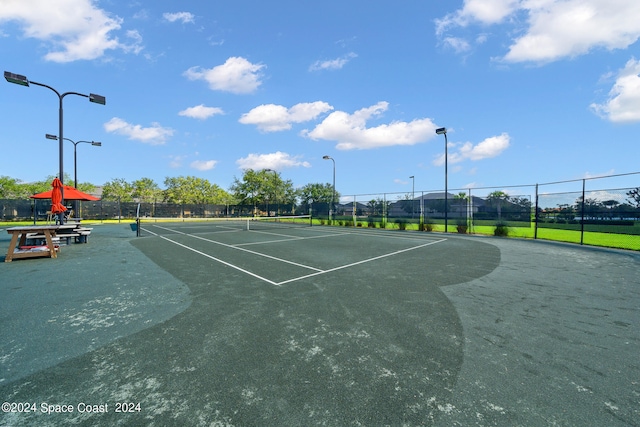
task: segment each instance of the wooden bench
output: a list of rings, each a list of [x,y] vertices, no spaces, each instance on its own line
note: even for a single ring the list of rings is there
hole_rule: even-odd
[[[37,233],[28,233],[26,236],[26,246],[29,246],[33,245],[38,246],[46,244],[46,235]],[[51,239],[54,244],[59,245],[60,239],[58,236],[52,236]]]
[[[79,228],[70,229],[69,232],[62,232],[57,234],[58,237],[66,239],[67,246],[70,243],[70,238],[74,238],[76,243],[88,243],[88,238],[91,233],[92,228],[88,228],[78,227]]]

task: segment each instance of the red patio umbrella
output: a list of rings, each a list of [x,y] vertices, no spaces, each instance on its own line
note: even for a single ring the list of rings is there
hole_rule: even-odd
[[[74,188],[73,186],[63,185],[64,191],[64,199],[67,200],[95,201],[100,200],[99,198],[88,194]],[[53,190],[48,191],[32,195],[30,198],[39,199],[51,199]],[[59,184],[60,182],[57,177],[54,182],[57,180]]]
[[[52,200],[51,213],[53,214],[57,214],[67,211],[66,207],[62,203],[62,196],[61,189],[63,185],[59,179],[55,178],[51,184],[53,188],[51,192],[51,202]]]

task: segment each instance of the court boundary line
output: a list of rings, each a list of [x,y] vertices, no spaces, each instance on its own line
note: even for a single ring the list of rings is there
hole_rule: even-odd
[[[177,233],[198,239],[221,245],[229,248],[236,249],[275,260],[316,271],[312,273],[278,282],[271,280],[240,267],[173,240],[148,230],[147,231],[155,236],[213,260],[258,279],[278,287],[286,284],[348,268],[388,257],[394,256],[406,252],[441,243],[449,239],[444,238],[439,240],[431,241],[421,245],[414,246],[389,253],[366,259],[340,266],[324,270],[289,261],[246,249],[233,246],[198,236],[173,230],[167,229]],[[353,234],[351,233],[341,233],[335,236],[339,236],[345,234]],[[356,235],[361,233],[352,233]]]
[[[168,238],[164,236],[156,234],[149,230],[146,230],[149,232],[160,238],[170,242],[191,251],[213,260],[227,266],[242,272],[246,274],[266,282],[275,286],[281,286],[275,282],[264,277],[258,275],[240,267],[230,263],[217,258],[213,256],[175,241]]]
[[[160,228],[176,232],[176,233],[192,237],[196,239],[202,240],[216,244],[221,246],[246,252],[274,260],[304,268],[311,270],[320,271],[320,269],[302,264],[297,263],[288,260],[275,257],[270,255],[264,254],[241,247],[231,245],[220,242],[215,240],[209,239],[193,234],[181,232],[162,227],[158,227]]]

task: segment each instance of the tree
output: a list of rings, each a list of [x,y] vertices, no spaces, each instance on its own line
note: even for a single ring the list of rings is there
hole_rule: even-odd
[[[311,203],[331,203],[332,199],[333,188],[331,184],[327,183],[326,184],[312,183],[313,184],[308,184],[299,189],[298,193],[300,200],[303,205],[307,205]],[[336,196],[335,198],[339,200],[339,193],[336,192]]]
[[[9,199],[22,198],[23,194],[19,181],[13,178],[6,176],[0,176],[0,199]]]
[[[257,171],[250,169],[246,169],[243,173],[242,179],[234,178],[234,182],[230,188],[236,200],[243,204],[249,204],[254,206],[254,215],[257,214],[257,205],[262,204],[266,205],[271,204],[283,204],[294,203],[297,195],[290,180],[282,180],[279,173],[265,169]]]
[[[156,182],[149,178],[142,178],[132,182],[133,193],[132,194],[139,202],[150,203],[162,198],[162,191]]]
[[[489,205],[498,207],[497,208],[498,220],[501,221],[502,212],[502,208],[509,199],[509,195],[502,191],[494,191],[488,195],[486,199]]]
[[[637,208],[640,208],[640,187],[631,190],[626,193],[627,196],[629,196],[629,202]]]
[[[216,184],[211,184],[208,180],[192,176],[170,178],[172,177],[166,177],[164,183],[166,187],[164,191],[164,198],[167,202],[179,204],[225,204],[229,199],[228,194]]]
[[[102,196],[102,200],[110,200],[115,201],[128,202],[133,201],[133,186],[124,179],[122,178],[116,178],[111,181],[104,184],[103,189]]]

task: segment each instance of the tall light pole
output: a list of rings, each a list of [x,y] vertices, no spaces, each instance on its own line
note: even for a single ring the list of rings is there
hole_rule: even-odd
[[[52,87],[48,85],[28,80],[25,76],[5,71],[4,76],[7,82],[16,84],[27,87],[31,84],[47,88],[53,91],[59,98],[59,131],[58,135],[59,139],[59,179],[63,183],[64,175],[63,152],[63,98],[68,95],[76,95],[88,98],[90,102],[96,103],[102,105],[106,105],[106,98],[103,96],[91,93],[88,95],[76,92],[66,92],[62,94]],[[63,224],[64,218],[64,213],[59,213],[59,220],[60,224]],[[62,203],[64,203],[64,190],[62,187]]]
[[[81,143],[87,143],[93,146],[97,146],[99,147],[103,144],[101,142],[91,141],[83,141],[85,140],[78,141],[74,141],[68,138],[63,139],[70,142],[74,145],[74,188],[78,188],[77,171],[77,145]],[[45,134],[46,139],[54,140],[58,140],[58,136],[50,134]]]
[[[445,234],[448,230],[448,151],[447,128],[444,127],[436,129],[436,134],[443,134],[445,138]]]
[[[415,176],[411,176],[408,178],[412,179],[412,219],[414,218],[415,210],[414,208],[415,204]]]
[[[332,221],[332,217],[334,208],[335,188],[335,175],[336,171],[335,160],[331,157],[327,155],[323,156],[324,161],[325,160],[332,160],[333,164],[333,179],[332,192],[331,203],[329,211],[329,221]]]

